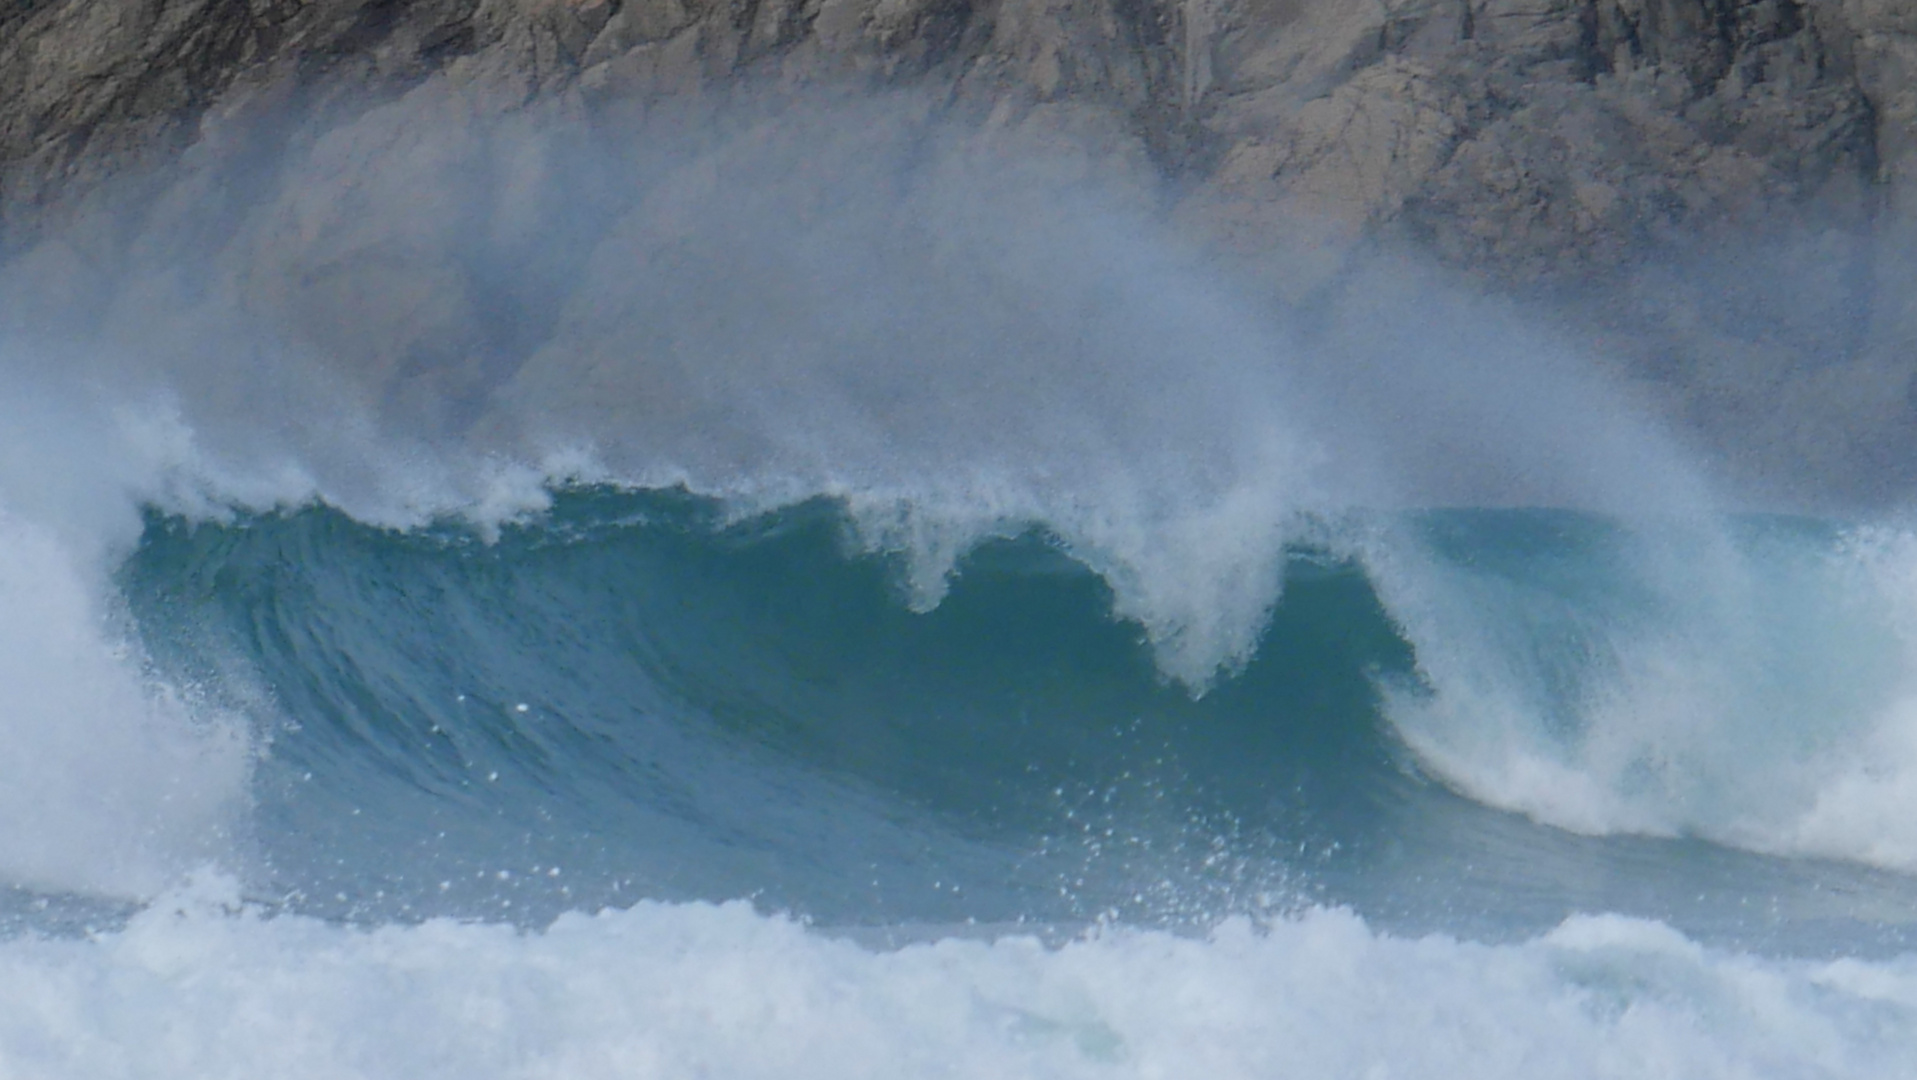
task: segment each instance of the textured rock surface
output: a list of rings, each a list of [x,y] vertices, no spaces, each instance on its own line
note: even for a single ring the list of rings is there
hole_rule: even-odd
[[[1917,8],[1902,0],[613,0],[17,0],[0,11],[0,248],[25,251],[87,199],[182,153],[202,172],[201,186],[169,189],[181,215],[246,211],[269,223],[239,288],[245,304],[298,326],[313,348],[368,371],[393,394],[469,398],[522,362],[512,339],[531,308],[444,255],[477,231],[510,252],[512,229],[470,219],[460,207],[511,203],[492,188],[395,222],[355,211],[387,185],[503,183],[469,167],[492,152],[466,118],[510,116],[540,101],[587,124],[718,103],[744,80],[789,95],[907,86],[981,130],[1075,149],[1087,173],[1137,171],[1157,178],[1147,200],[1294,302],[1334,288],[1355,255],[1413,251],[1491,289],[1526,296],[1589,336],[1704,432],[1740,431],[1749,470],[1806,454],[1910,473],[1913,356],[1917,356]],[[245,202],[249,165],[294,144],[337,180],[260,208]],[[55,270],[113,256],[69,237],[42,264]],[[559,228],[548,211],[523,209],[521,230]]]

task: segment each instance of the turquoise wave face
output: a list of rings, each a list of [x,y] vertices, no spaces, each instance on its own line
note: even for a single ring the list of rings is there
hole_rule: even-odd
[[[1227,913],[1333,900],[1400,924],[1505,933],[1538,929],[1581,907],[1646,911],[1710,933],[1761,937],[1790,922],[1796,945],[1816,947],[1807,920],[1855,936],[1855,912],[1809,901],[1833,872],[1858,896],[1902,896],[1903,879],[1848,867],[1817,870],[1690,840],[1577,837],[1477,803],[1428,778],[1389,712],[1431,700],[1427,669],[1362,565],[1310,547],[1287,552],[1284,594],[1250,663],[1198,697],[1159,674],[1140,628],[1112,617],[1109,587],[1040,530],[973,549],[935,610],[909,610],[895,559],[858,550],[840,505],[823,499],[737,523],[718,504],[680,492],[562,492],[550,514],[485,540],[462,526],[403,533],[368,527],[324,507],[208,525],[154,515],[121,583],[151,657],[167,676],[256,716],[260,734],[248,844],[252,893],[295,910],[370,921],[449,914],[543,923],[557,913],[640,900],[743,897],[833,924],[1078,923],[1207,924]],[[1400,523],[1449,568],[1530,595],[1530,649],[1548,692],[1571,698],[1591,675],[1593,632],[1644,608],[1618,585],[1617,526],[1581,515],[1477,511],[1416,515]]]

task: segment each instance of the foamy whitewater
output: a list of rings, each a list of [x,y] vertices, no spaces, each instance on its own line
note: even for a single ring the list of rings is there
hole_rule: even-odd
[[[1824,518],[1741,500],[1573,340],[1410,269],[1353,261],[1337,292],[1274,307],[1155,223],[1149,188],[1058,155],[930,125],[910,103],[760,108],[702,128],[586,132],[563,114],[496,124],[432,86],[238,166],[196,160],[16,258],[0,275],[0,1077],[901,1077],[1894,1077],[1917,1057],[1917,535],[1895,508]]]

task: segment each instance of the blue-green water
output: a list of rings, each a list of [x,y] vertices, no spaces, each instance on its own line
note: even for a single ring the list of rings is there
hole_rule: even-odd
[[[959,563],[946,597],[929,612],[909,608],[901,556],[861,549],[842,506],[824,499],[734,521],[719,503],[677,491],[581,490],[491,538],[459,522],[407,532],[371,527],[322,506],[210,524],[154,514],[119,579],[153,663],[173,681],[228,697],[261,725],[243,845],[247,895],[281,909],[370,922],[452,915],[543,925],[560,912],[650,900],[737,899],[833,925],[1028,924],[1065,929],[1098,920],[1201,928],[1233,913],[1271,914],[1335,902],[1399,929],[1442,928],[1503,939],[1546,929],[1574,911],[1624,911],[1659,918],[1706,937],[1790,952],[1899,946],[1905,921],[1880,917],[1917,895],[1901,876],[1835,862],[1767,857],[1697,838],[1583,837],[1465,797],[1422,764],[1389,709],[1417,711],[1441,693],[1356,556],[1300,545],[1284,553],[1284,591],[1248,662],[1198,692],[1161,675],[1141,626],[1113,616],[1111,589],[1041,529],[980,544]],[[1574,745],[1588,687],[1614,677],[1610,633],[1670,615],[1633,557],[1639,537],[1607,518],[1542,511],[1448,511],[1400,516],[1391,526],[1489,606],[1538,698],[1541,730]],[[1840,532],[1805,521],[1751,518],[1740,527],[1748,549],[1829,550]]]

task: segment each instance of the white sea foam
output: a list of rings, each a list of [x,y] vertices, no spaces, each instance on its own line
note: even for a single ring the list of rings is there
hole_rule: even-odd
[[[265,919],[238,909],[232,886],[212,878],[162,898],[121,931],[86,940],[18,940],[0,945],[0,1076],[97,1077],[566,1077],[983,1077],[1362,1077],[1543,1080],[1594,1078],[1904,1077],[1917,1056],[1917,961],[1772,961],[1703,948],[1658,923],[1578,916],[1537,940],[1501,946],[1385,936],[1344,911],[1319,910],[1260,929],[1238,920],[1201,939],[1119,929],[1049,950],[1032,939],[940,940],[878,953],[740,904],[639,907],[595,916],[567,915],[543,933],[441,921],[360,931],[298,917]]]
[[[250,752],[243,724],[193,703],[191,697],[145,673],[142,647],[123,617],[108,575],[139,537],[141,501],[199,502],[177,467],[191,451],[191,439],[166,409],[119,410],[70,387],[61,395],[16,382],[0,400],[0,881],[51,889],[126,896],[151,896],[194,862],[222,853],[241,805]]]
[[[1793,850],[1833,854],[1908,870],[1917,870],[1917,533],[1894,529],[1869,529],[1855,534],[1842,554],[1856,590],[1853,606],[1875,615],[1893,649],[1890,659],[1895,674],[1888,696],[1866,715],[1852,737],[1826,750],[1822,758],[1832,763],[1809,808],[1792,823],[1782,842]]]
[[[1702,836],[1756,851],[1856,860],[1905,871],[1917,865],[1917,603],[1917,536],[1894,529],[1863,530],[1842,539],[1783,533],[1739,538],[1722,522],[1643,524],[1623,542],[1612,570],[1587,551],[1569,559],[1570,570],[1538,560],[1511,578],[1388,544],[1376,549],[1371,565],[1388,605],[1416,645],[1425,689],[1393,689],[1388,712],[1428,768],[1474,798],[1577,832]]]
[[[216,853],[247,770],[244,735],[205,717],[196,718],[177,693],[140,675],[137,647],[118,640],[106,623],[91,579],[47,529],[0,515],[0,748],[0,879],[47,888],[150,896],[189,863]]]

